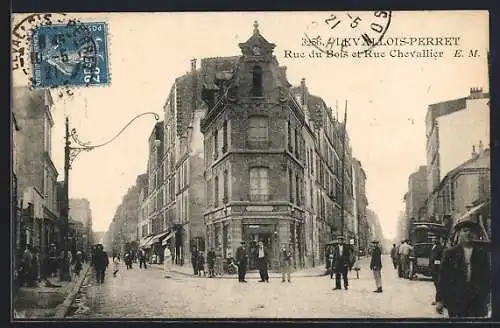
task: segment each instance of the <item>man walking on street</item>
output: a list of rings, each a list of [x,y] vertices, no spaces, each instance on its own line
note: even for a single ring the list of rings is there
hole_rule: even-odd
[[[344,243],[344,239],[342,235],[337,238],[338,245],[334,250],[333,268],[335,271],[335,286],[334,290],[341,289],[341,276],[344,282],[344,287],[347,291],[348,287],[348,271],[351,265],[351,258],[349,248]]]
[[[247,270],[248,256],[246,252],[245,246],[246,242],[242,241],[236,252],[236,258],[238,269],[238,279],[240,283],[248,283],[245,279],[246,271]]]
[[[211,247],[207,254],[207,260],[209,277],[211,278],[215,277],[214,270],[215,261],[216,255],[213,247]]]
[[[285,275],[289,284],[291,281],[292,259],[293,255],[292,250],[292,246],[287,250],[285,245],[283,245],[283,246],[280,253],[280,263],[282,274],[282,283],[286,282],[285,281]]]
[[[381,271],[382,267],[381,258],[381,250],[379,246],[379,241],[374,241],[372,242],[373,248],[371,253],[370,270],[372,270],[374,277],[376,285],[376,290],[373,291],[377,293],[382,293],[382,288]]]
[[[433,237],[433,245],[431,250],[429,262],[430,262],[432,277],[435,286],[436,294],[435,299],[432,303],[432,305],[436,305],[437,301],[438,282],[439,276],[439,270],[441,262],[444,249],[443,245],[440,242],[439,238],[435,237]]]
[[[478,238],[478,232],[480,228],[476,223],[470,221],[466,221],[456,226],[460,229],[459,236],[459,244],[445,251],[441,263],[439,275],[436,309],[437,313],[443,313],[443,308],[447,308],[449,317],[485,317],[488,313],[488,304],[490,300],[491,284],[491,275],[489,254],[484,250],[475,245],[473,241]]]
[[[109,264],[109,259],[106,253],[103,249],[103,245],[98,245],[95,255],[94,265],[96,273],[96,279],[98,284],[100,284],[104,282],[105,275],[105,271]]]
[[[409,268],[409,257],[411,249],[411,246],[409,245],[407,240],[404,240],[402,244],[399,248],[399,252],[400,262],[403,278],[409,279],[409,273],[410,275]]]
[[[259,268],[259,272],[261,279],[259,282],[265,282],[269,283],[268,266],[268,262],[269,258],[267,249],[264,246],[263,242],[259,241],[258,245],[257,254],[257,263]]]
[[[391,259],[395,270],[396,269],[398,268],[398,247],[397,249],[396,244],[391,245],[393,246],[390,253]]]
[[[139,261],[140,267],[141,269],[144,265],[144,269],[147,269],[146,260],[146,254],[143,248],[139,252]]]

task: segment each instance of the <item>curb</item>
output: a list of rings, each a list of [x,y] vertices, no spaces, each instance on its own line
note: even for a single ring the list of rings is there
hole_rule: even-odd
[[[61,319],[65,317],[68,312],[73,301],[89,271],[91,265],[87,265],[87,266],[83,273],[79,278],[62,304],[58,305],[56,308],[56,312],[53,318],[59,318]]]

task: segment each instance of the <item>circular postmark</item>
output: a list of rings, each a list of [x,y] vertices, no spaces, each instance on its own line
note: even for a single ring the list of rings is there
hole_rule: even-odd
[[[302,43],[303,46],[311,46],[324,53],[335,52],[342,54],[357,52],[368,52],[380,43],[389,28],[391,20],[392,11],[370,11],[368,12],[348,12],[325,14],[320,20],[314,21],[309,25],[305,33]]]
[[[83,23],[76,19],[71,19],[65,14],[33,14],[24,18],[14,26],[12,33],[12,71],[19,70],[28,78],[28,85],[32,88],[56,88],[60,97],[73,95],[72,86],[88,86],[92,84],[92,80],[99,77],[99,67],[98,62],[99,48],[96,35],[98,29],[103,36],[105,32],[105,23]]]

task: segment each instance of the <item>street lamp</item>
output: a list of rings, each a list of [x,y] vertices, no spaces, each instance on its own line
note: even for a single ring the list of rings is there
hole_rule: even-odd
[[[159,115],[153,112],[146,112],[138,115],[133,118],[110,140],[104,143],[96,145],[92,145],[88,142],[83,142],[79,140],[76,129],[71,129],[71,134],[69,127],[69,118],[66,116],[65,125],[64,173],[64,182],[63,197],[61,213],[61,234],[63,237],[63,243],[64,255],[60,275],[60,281],[71,281],[71,275],[69,274],[68,251],[68,226],[69,204],[69,171],[74,160],[82,151],[90,151],[96,148],[102,147],[112,142],[121,135],[124,130],[140,117],[147,115],[153,115],[158,122],[159,118]],[[70,137],[77,146],[75,147],[71,146]]]

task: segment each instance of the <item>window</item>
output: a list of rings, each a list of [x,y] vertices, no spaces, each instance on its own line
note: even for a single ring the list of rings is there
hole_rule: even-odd
[[[207,206],[210,206],[212,203],[212,182],[209,178],[207,181],[207,193],[206,191],[207,199]]]
[[[299,135],[297,127],[295,130],[295,155],[298,159],[299,155]]]
[[[218,132],[217,128],[214,132],[214,159],[217,159],[218,157]]]
[[[293,197],[293,179],[291,169],[289,172],[289,199],[292,204],[294,202]]]
[[[214,206],[216,207],[218,206],[219,190],[219,180],[217,175],[214,180]]]
[[[249,117],[248,139],[249,145],[264,145],[267,143],[268,133],[268,122],[266,117]]]
[[[265,200],[269,200],[270,196],[269,185],[268,168],[264,167],[259,167],[255,168],[250,168],[250,200],[254,201]]]
[[[292,138],[291,125],[289,119],[287,123],[288,135],[287,133],[288,137],[288,148],[291,153],[293,151],[292,146]]]
[[[228,202],[228,172],[226,169],[223,174],[223,202],[224,204]]]
[[[228,139],[228,124],[227,120],[225,120],[223,126],[223,142],[222,153],[224,153],[227,151],[228,145],[227,147]]]
[[[262,96],[262,69],[260,66],[255,66],[253,70],[253,76],[252,91],[252,95],[258,97]]]
[[[295,180],[295,185],[296,199],[296,203],[297,205],[301,205],[300,202],[300,184],[299,177],[300,176],[296,175]]]

